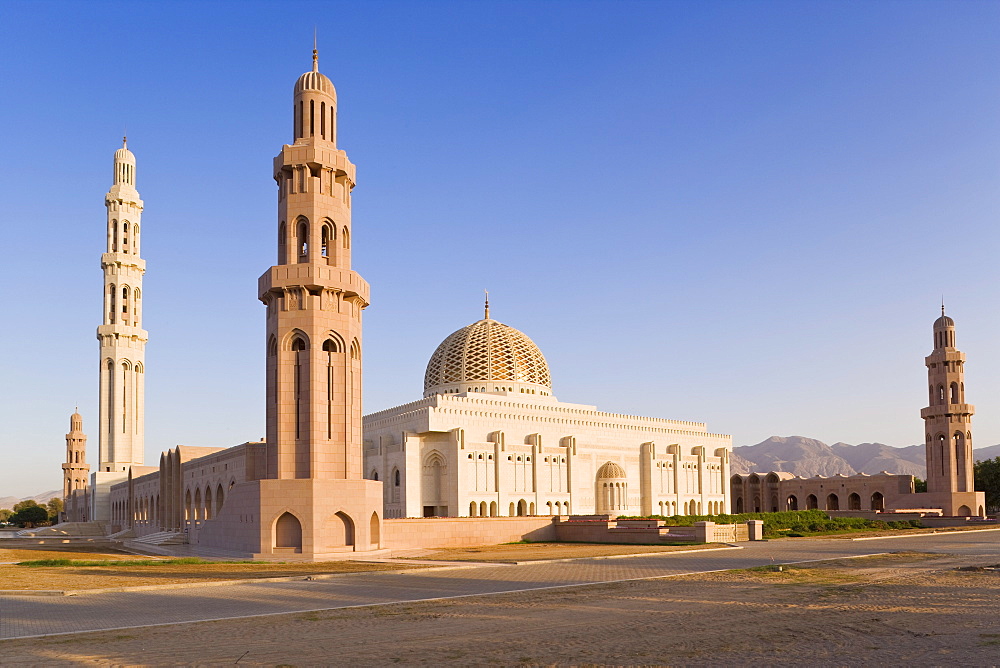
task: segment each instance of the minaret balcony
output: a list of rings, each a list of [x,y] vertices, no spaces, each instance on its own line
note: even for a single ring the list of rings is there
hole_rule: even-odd
[[[957,415],[972,415],[975,411],[974,405],[962,403],[960,404],[945,404],[927,407],[921,410],[921,417],[924,419],[946,416]]]
[[[332,289],[355,293],[361,297],[365,303],[369,303],[370,288],[368,283],[354,271],[317,263],[303,263],[273,266],[258,279],[258,294],[262,297],[273,290],[297,287],[304,288]]]
[[[280,154],[275,157],[273,163],[275,176],[278,176],[284,167],[311,164],[318,164],[330,169],[345,173],[353,185],[356,181],[356,166],[349,160],[345,151],[338,149],[317,145],[307,144],[305,145],[284,145]]]
[[[136,267],[139,271],[144,272],[146,264],[144,260],[139,255],[132,253],[116,252],[106,253],[101,254],[101,264],[102,268],[112,265],[129,266]]]

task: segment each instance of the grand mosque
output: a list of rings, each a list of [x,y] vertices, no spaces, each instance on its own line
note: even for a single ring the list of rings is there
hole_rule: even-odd
[[[103,320],[97,330],[100,358],[97,470],[89,472],[81,415],[72,415],[63,470],[67,521],[100,523],[121,539],[177,542],[261,559],[292,555],[317,559],[346,552],[372,552],[405,543],[417,533],[443,540],[518,539],[569,516],[616,515],[712,515],[731,511],[734,490],[744,505],[748,496],[730,478],[731,437],[709,431],[703,423],[604,412],[591,405],[558,401],[545,355],[526,334],[493,318],[487,300],[482,318],[452,333],[429,356],[421,399],[362,416],[362,313],[369,304],[369,285],[351,266],[353,165],[338,144],[337,95],[331,80],[321,73],[314,49],[312,68],[295,81],[291,144],[283,145],[272,166],[277,189],[276,262],[259,277],[257,295],[265,307],[266,439],[224,448],[176,446],[150,465],[143,462],[145,349],[148,335],[142,323],[141,198],[136,188],[136,158],[124,142],[114,155],[114,181],[105,198],[107,212]],[[964,400],[964,386],[954,390],[964,359],[942,339],[934,354],[934,372],[956,398],[933,403],[928,413],[928,452],[935,452],[934,500],[950,503],[949,491],[961,492],[963,508],[977,507],[965,434],[971,408],[957,418],[948,407]],[[955,448],[937,443],[955,426]]]

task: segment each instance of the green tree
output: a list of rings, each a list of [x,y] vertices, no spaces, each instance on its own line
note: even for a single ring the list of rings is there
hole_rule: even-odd
[[[923,479],[918,478],[914,477],[914,493],[923,493],[927,492],[927,481]]]
[[[0,524],[8,523],[10,518],[14,513],[14,511],[7,509],[0,509]]]
[[[975,490],[985,492],[987,512],[997,512],[1000,508],[1000,457],[975,462],[974,471]]]
[[[46,524],[48,520],[48,510],[44,507],[32,501],[32,505],[24,506],[13,515],[9,520],[17,526],[28,528],[32,528]]]
[[[48,516],[49,522],[53,524],[59,522],[59,517],[64,508],[63,500],[58,497],[54,497],[47,503]]]
[[[30,507],[34,507],[38,506],[37,502],[32,499],[28,499],[17,503],[13,506],[13,512],[17,513],[25,509]]]

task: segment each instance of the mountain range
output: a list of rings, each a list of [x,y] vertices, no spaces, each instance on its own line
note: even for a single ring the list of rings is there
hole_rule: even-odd
[[[731,462],[731,472],[742,474],[752,472],[786,471],[802,477],[838,475],[875,474],[885,471],[894,474],[912,475],[921,478],[926,476],[924,444],[904,447],[894,447],[879,443],[865,443],[854,445],[840,442],[830,445],[818,440],[800,436],[773,436],[755,445],[734,447]],[[1000,457],[1000,444],[973,450],[976,461]]]
[[[11,496],[0,497],[0,509],[12,509],[14,505],[22,501],[33,499],[40,505],[46,505],[51,498],[60,497],[61,499],[62,493],[59,489],[31,496],[22,498]]]

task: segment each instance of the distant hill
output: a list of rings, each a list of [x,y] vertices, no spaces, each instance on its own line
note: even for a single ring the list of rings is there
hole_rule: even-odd
[[[731,463],[731,472],[743,474],[751,472],[785,471],[800,476],[809,477],[818,475],[829,476],[838,474],[851,475],[860,473],[875,474],[885,471],[895,474],[913,475],[922,478],[926,475],[924,445],[896,447],[878,443],[865,443],[854,445],[840,442],[829,445],[815,439],[799,436],[780,437],[773,436],[755,445],[734,447]],[[973,450],[976,461],[1000,456],[1000,444]]]
[[[16,504],[22,501],[32,499],[41,505],[47,504],[51,498],[60,497],[61,499],[62,494],[61,490],[56,490],[22,498],[10,496],[0,497],[0,508],[10,509]]]

